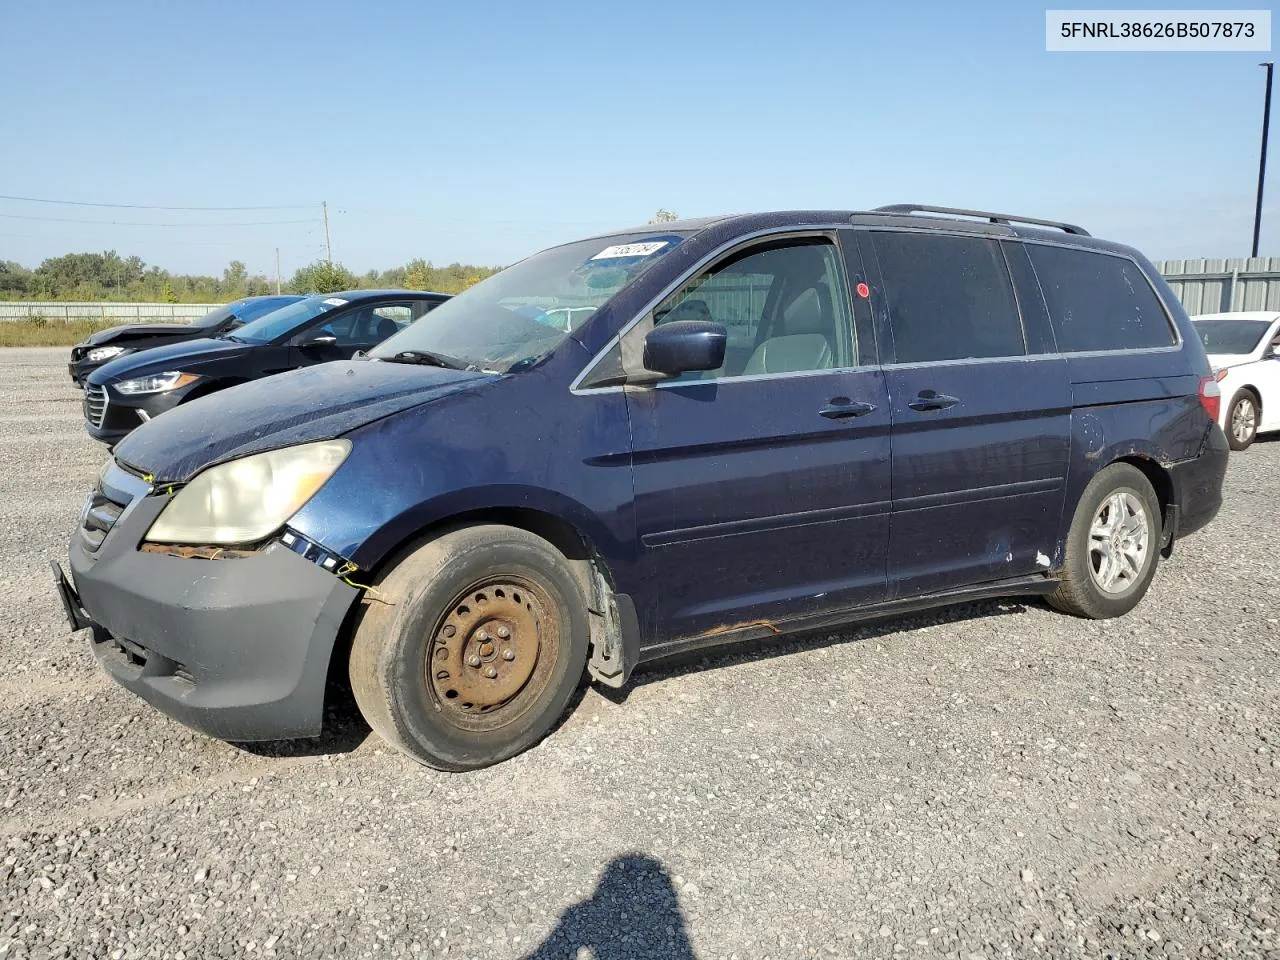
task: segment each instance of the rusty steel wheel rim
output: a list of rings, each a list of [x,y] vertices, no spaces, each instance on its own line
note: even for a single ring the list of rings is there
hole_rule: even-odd
[[[559,650],[560,622],[554,603],[541,587],[521,577],[493,577],[477,583],[457,595],[434,628],[426,662],[427,685],[434,706],[457,727],[473,731],[491,729],[508,724],[535,702],[545,689]]]

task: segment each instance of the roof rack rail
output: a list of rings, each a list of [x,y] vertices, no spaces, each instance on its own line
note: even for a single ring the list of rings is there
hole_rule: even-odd
[[[988,219],[991,223],[1004,224],[1018,223],[1060,229],[1069,234],[1084,236],[1092,236],[1087,230],[1079,226],[1063,222],[997,213],[986,211],[913,204],[893,204],[874,208],[873,212],[899,214],[932,213]]]

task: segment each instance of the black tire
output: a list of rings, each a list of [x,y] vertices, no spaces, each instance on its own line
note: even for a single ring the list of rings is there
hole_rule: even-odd
[[[1103,469],[1087,485],[1078,503],[1067,538],[1064,562],[1059,587],[1047,598],[1050,604],[1063,612],[1092,619],[1104,619],[1122,616],[1134,608],[1146,593],[1157,566],[1162,542],[1162,521],[1159,500],[1146,476],[1133,465],[1116,462]],[[1136,504],[1144,511],[1146,528],[1145,550],[1134,574],[1131,564],[1121,562],[1124,580],[1112,590],[1105,590],[1098,581],[1107,579],[1105,572],[1107,561],[1101,552],[1116,549],[1116,540],[1098,541],[1099,551],[1094,550],[1095,539],[1091,533],[1096,518],[1102,522],[1104,505],[1119,495],[1130,499],[1122,501],[1126,508],[1118,514],[1123,518],[1136,516],[1136,512],[1125,512]],[[1119,551],[1132,556],[1130,550]]]
[[[589,640],[588,610],[578,579],[568,561],[548,542],[524,530],[496,524],[454,529],[405,554],[379,579],[357,626],[348,664],[354,696],[367,722],[385,741],[419,762],[441,770],[458,771],[481,768],[514,756],[545,738],[559,720],[585,671]]]
[[[1248,388],[1242,388],[1233,396],[1226,418],[1228,443],[1233,451],[1242,451],[1251,446],[1257,436],[1257,426],[1260,419],[1260,401],[1256,393]],[[1242,421],[1237,425],[1237,416]]]

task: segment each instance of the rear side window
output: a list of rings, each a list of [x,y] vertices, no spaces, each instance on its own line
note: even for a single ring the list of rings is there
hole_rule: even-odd
[[[1026,355],[1025,342],[1005,260],[997,243],[989,239],[918,233],[876,233],[874,243],[887,292],[897,364],[964,359],[997,358]]]
[[[1170,346],[1176,341],[1166,313],[1145,275],[1131,260],[1111,255],[1039,244],[1027,244],[1026,248],[1034,265],[1055,329],[1059,349],[1064,352],[1109,351]]]

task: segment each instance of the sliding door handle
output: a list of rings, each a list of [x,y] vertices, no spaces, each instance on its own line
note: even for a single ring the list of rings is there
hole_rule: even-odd
[[[924,390],[914,399],[908,402],[908,408],[918,412],[926,412],[947,409],[960,402],[956,397],[939,394],[931,390]]]
[[[853,401],[843,397],[832,398],[829,404],[820,409],[820,415],[829,419],[838,420],[859,417],[873,412],[876,408],[873,404],[860,401]]]

